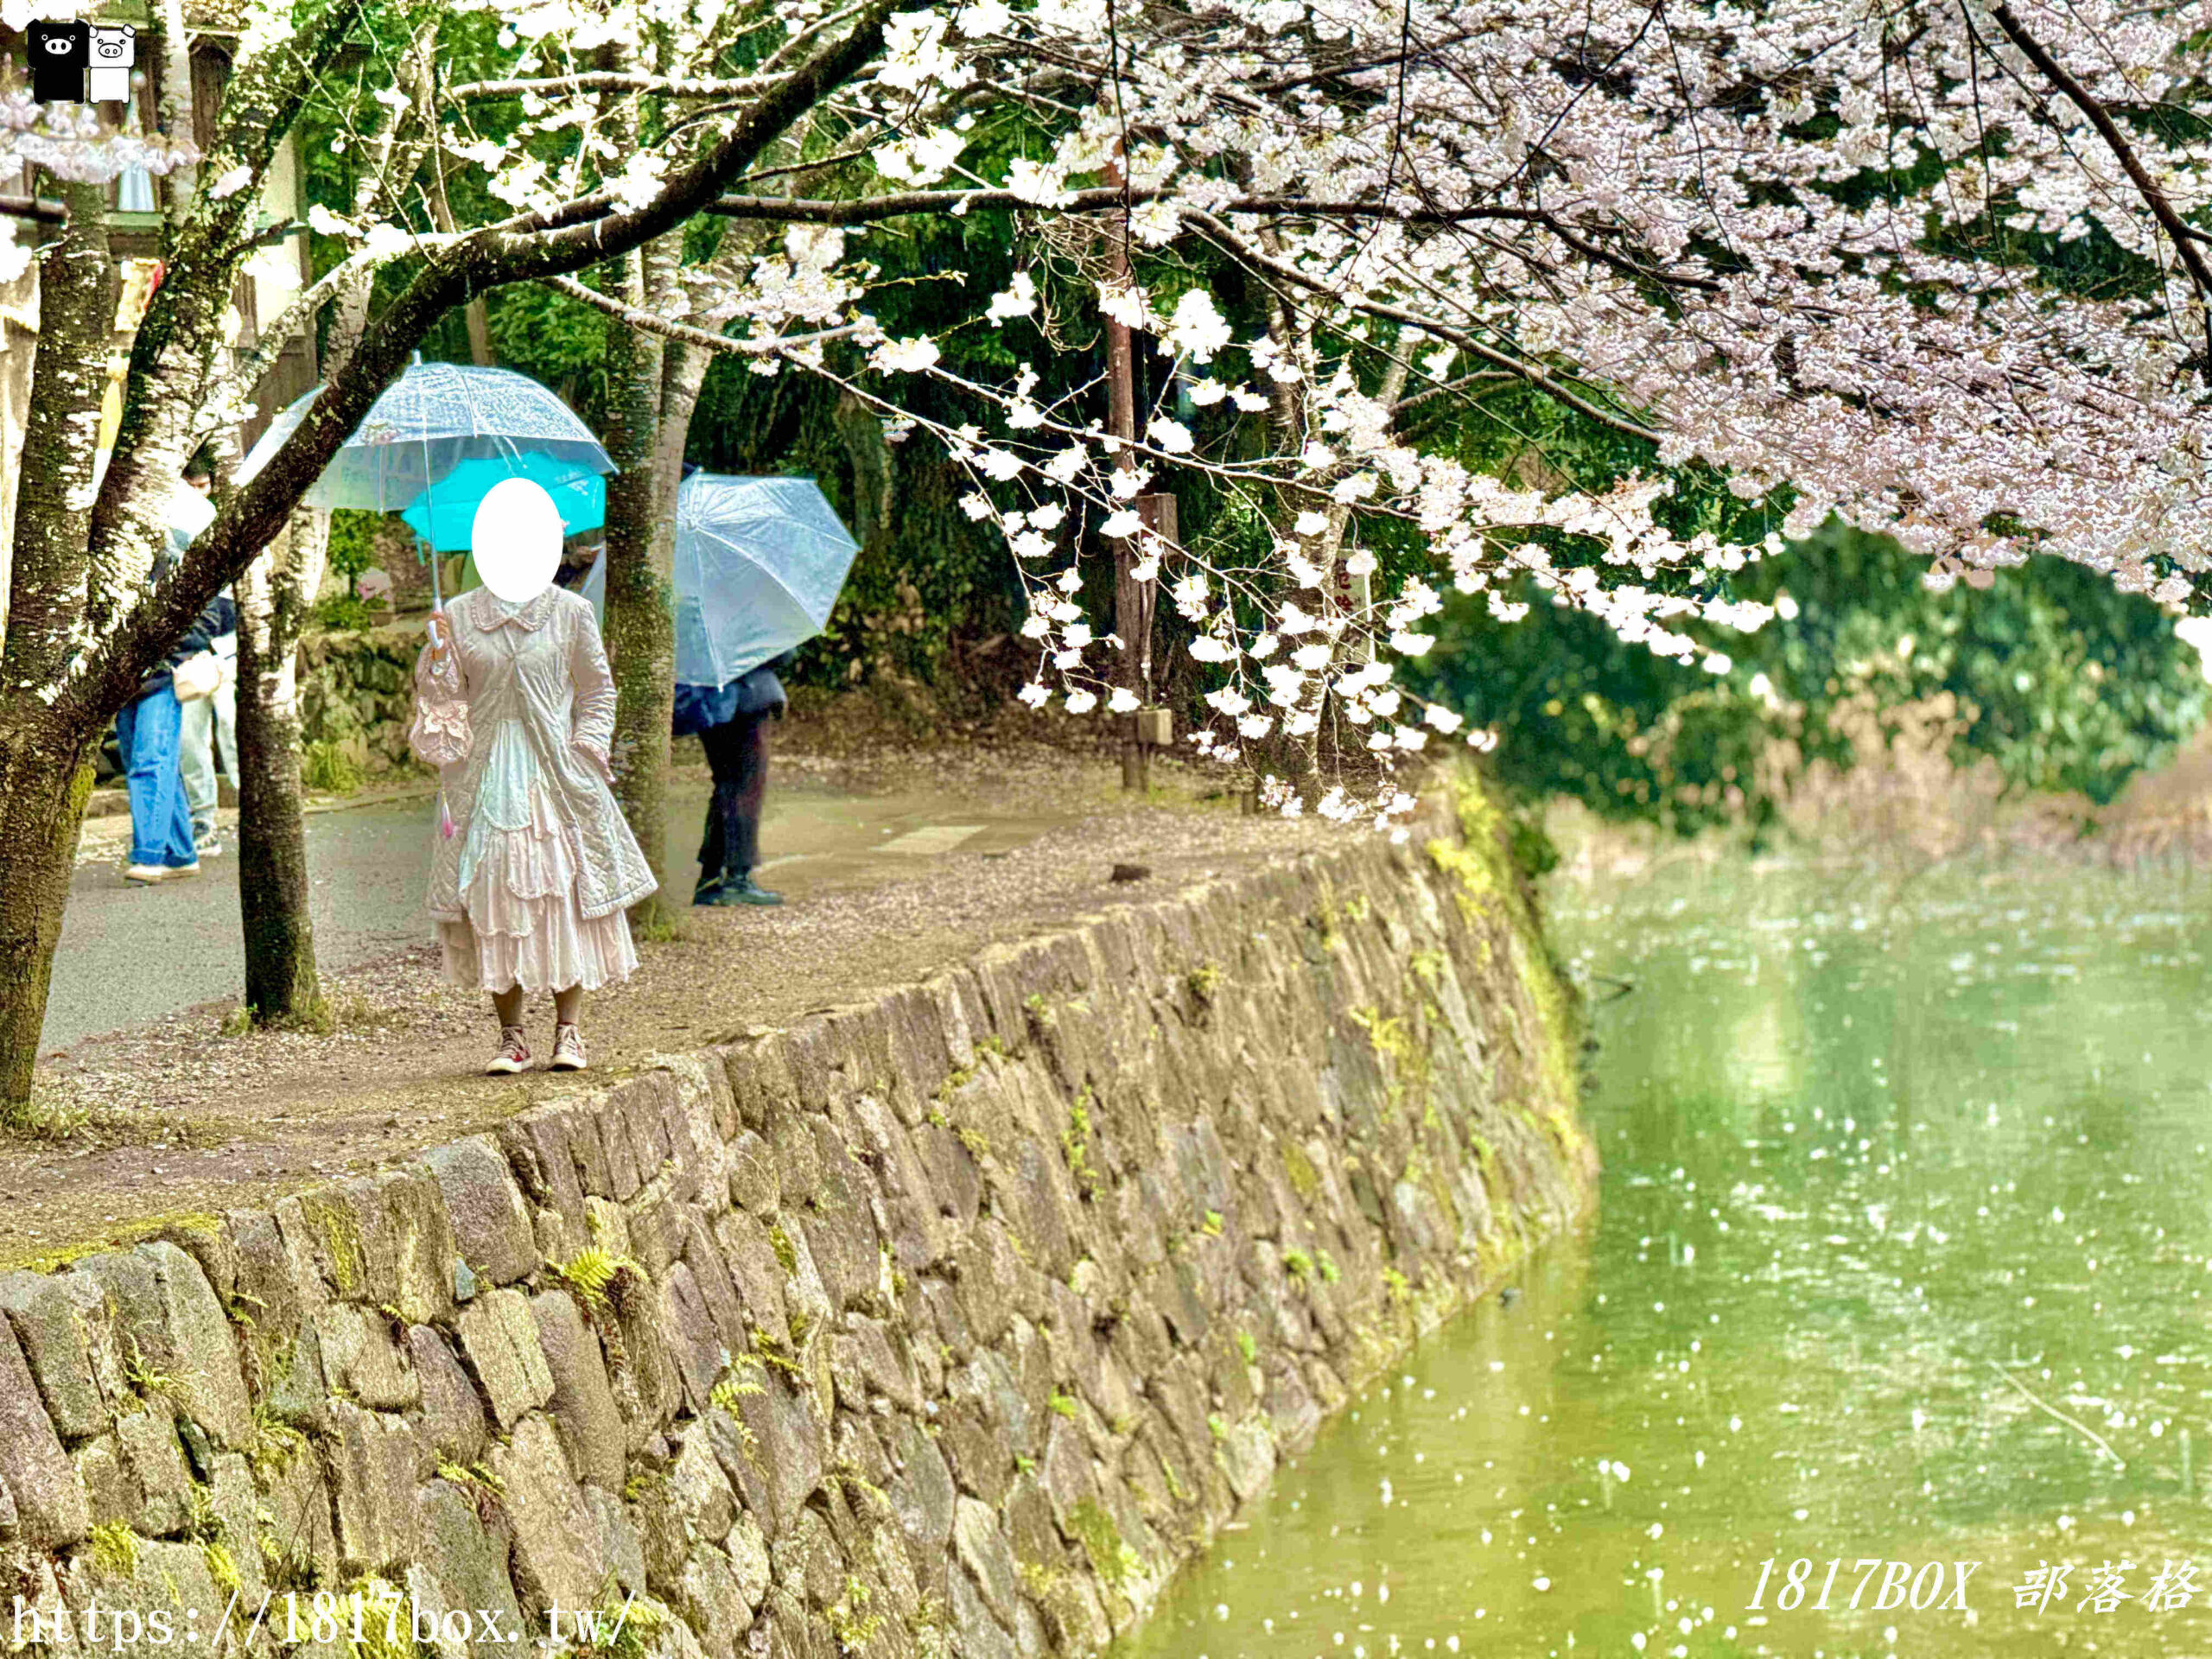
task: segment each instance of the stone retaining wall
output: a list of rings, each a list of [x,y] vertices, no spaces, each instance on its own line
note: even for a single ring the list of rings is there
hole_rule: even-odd
[[[367,1659],[479,1652],[561,1611],[564,1642],[617,1654],[1012,1657],[1094,1651],[1140,1616],[1167,1579],[1366,1376],[1586,1203],[1595,1160],[1574,1116],[1573,1022],[1487,808],[1471,797],[1461,836],[1395,849],[1376,842],[1135,906],[898,991],[582,1092],[390,1170],[0,1285],[0,1555],[21,1598],[0,1633],[61,1652],[128,1649],[118,1609],[213,1643],[227,1606],[253,1646]]]
[[[406,736],[412,717],[412,672],[424,636],[420,618],[361,631],[311,632],[302,641],[299,658],[302,742],[327,745],[366,776],[375,776],[410,764]]]

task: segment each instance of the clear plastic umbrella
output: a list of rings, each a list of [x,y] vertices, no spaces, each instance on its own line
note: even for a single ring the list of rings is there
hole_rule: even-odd
[[[551,390],[524,374],[496,367],[418,362],[407,369],[379,397],[303,498],[313,505],[394,512],[406,507],[465,460],[518,458],[533,452],[601,474],[618,470],[588,427]],[[235,476],[240,484],[252,479],[296,429],[322,388],[316,387],[282,411],[242,461]]]
[[[825,626],[860,548],[811,478],[731,476],[697,473],[680,486],[673,558],[677,629],[675,676],[679,683],[721,686],[814,636]],[[604,554],[587,576],[582,590],[596,607],[603,604]]]
[[[312,505],[386,512],[402,510],[429,493],[435,499],[436,483],[467,460],[499,460],[518,464],[524,454],[537,454],[597,474],[618,470],[588,427],[547,387],[521,373],[495,367],[416,361],[378,398],[302,499]],[[318,386],[283,410],[242,461],[235,476],[241,485],[256,476],[298,427],[322,388]],[[430,557],[434,601],[442,607],[436,558]]]

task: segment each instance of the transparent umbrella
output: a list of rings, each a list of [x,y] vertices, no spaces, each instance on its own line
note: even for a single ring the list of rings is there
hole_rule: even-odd
[[[303,498],[313,505],[391,512],[404,509],[464,460],[517,458],[532,452],[601,474],[618,470],[587,425],[548,388],[525,375],[497,367],[418,362],[407,369],[380,397]],[[241,484],[254,477],[300,424],[322,389],[318,386],[283,410],[243,461],[236,475]]]
[[[721,686],[818,633],[826,624],[860,547],[811,478],[734,476],[697,473],[680,486],[673,558],[677,618],[675,678],[681,683]],[[582,590],[596,607],[603,604],[604,555],[587,576]]]
[[[435,499],[437,484],[462,462],[474,460],[505,461],[518,467],[524,456],[535,454],[597,474],[618,470],[588,427],[547,386],[509,369],[416,361],[381,395],[302,499],[312,505],[386,512],[402,511],[427,493]],[[320,385],[283,410],[243,460],[235,476],[240,484],[253,479],[298,427],[322,389]],[[437,563],[430,560],[435,595]]]

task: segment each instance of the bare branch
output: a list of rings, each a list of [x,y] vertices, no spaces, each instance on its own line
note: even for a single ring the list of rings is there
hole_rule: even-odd
[[[750,170],[735,182],[751,184],[771,178],[820,170],[868,156],[876,145],[870,143],[857,146],[812,160]]]
[[[306,232],[308,228],[304,220],[291,219],[276,222],[262,228],[251,236],[224,251],[224,257],[248,256],[262,249],[280,244],[294,235]]]
[[[1388,405],[1394,418],[1436,398],[1459,396],[1478,386],[1498,386],[1521,383],[1522,377],[1501,370],[1485,370],[1458,377],[1449,381],[1425,387]]]

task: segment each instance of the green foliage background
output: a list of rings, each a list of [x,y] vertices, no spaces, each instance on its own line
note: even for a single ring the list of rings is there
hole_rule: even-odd
[[[1882,711],[1878,729],[1892,735],[1901,712],[1947,695],[1956,702],[1952,760],[1961,766],[1986,757],[2014,791],[2075,791],[2102,804],[2137,771],[2161,764],[2205,719],[2209,692],[2196,651],[2179,641],[2159,607],[2075,565],[2041,556],[1978,591],[1962,583],[1938,594],[1921,582],[1927,565],[1885,538],[1834,526],[1741,573],[1740,597],[1795,601],[1795,617],[1778,615],[1754,635],[1700,630],[1732,663],[1719,677],[1620,642],[1597,620],[1560,608],[1513,626],[1495,622],[1480,600],[1454,595],[1441,620],[1439,645],[1412,676],[1427,690],[1501,734],[1493,763],[1501,776],[1527,792],[1571,796],[1606,817],[1652,819],[1686,833],[1740,817],[1764,824],[1777,804],[1758,791],[1761,758],[1784,739],[1804,757],[1847,766],[1861,758],[1847,728],[1855,708]],[[1752,690],[1763,674],[1772,697]]]

